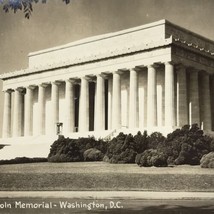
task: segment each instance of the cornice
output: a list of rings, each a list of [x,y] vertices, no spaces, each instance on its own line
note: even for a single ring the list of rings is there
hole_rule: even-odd
[[[172,43],[177,46],[184,48],[197,53],[200,55],[202,55],[213,59],[214,61],[214,51],[211,50],[205,47],[200,46],[195,44],[190,41],[183,40],[179,38],[174,38],[173,36],[173,39]]]

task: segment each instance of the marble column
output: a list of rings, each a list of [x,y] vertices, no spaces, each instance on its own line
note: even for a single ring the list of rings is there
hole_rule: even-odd
[[[55,81],[55,82],[50,83],[52,84],[51,93],[52,110],[52,116],[53,120],[52,125],[52,129],[53,133],[57,134],[56,133],[56,123],[59,122],[59,85],[60,83]]]
[[[147,68],[148,68],[148,72],[147,87],[147,125],[148,127],[152,127],[157,125],[157,103],[156,78],[156,71],[154,66],[153,65],[149,65]]]
[[[31,136],[32,134],[33,118],[33,91],[34,87],[30,86],[29,85],[26,89],[25,102],[25,108],[24,125],[24,136]]]
[[[23,108],[22,90],[24,89],[20,88],[17,88],[16,90],[15,88],[14,95],[14,106],[13,123],[13,137],[20,137],[22,134],[22,130],[23,126],[22,122]]]
[[[111,130],[112,128],[112,86],[113,88],[112,84],[113,80],[114,79],[110,78],[108,80],[108,130]]]
[[[212,127],[212,132],[214,129],[214,75],[212,75],[214,74],[210,75],[211,83],[211,85],[210,90],[211,88],[210,92],[211,94],[210,93],[211,99],[211,113],[212,117],[211,115]]]
[[[85,132],[89,131],[89,84],[87,79],[85,78],[87,77],[82,77],[81,80],[80,97],[79,117],[79,132]]]
[[[174,89],[174,67],[172,63],[170,62],[166,62],[165,65],[165,126],[168,127],[173,127],[175,124],[175,112]]]
[[[65,121],[65,132],[68,133],[74,132],[75,124],[74,125],[75,119],[75,111],[74,94],[74,81],[72,80],[66,80],[65,97],[66,106]]]
[[[138,103],[138,73],[134,69],[130,69],[130,86],[129,103],[129,128],[136,128],[137,126],[138,111],[137,107]]]
[[[186,73],[186,69],[184,65],[181,65],[177,66],[177,112],[177,119],[176,126],[181,127],[187,124],[188,124],[188,113],[187,96],[187,82]]]
[[[121,78],[119,72],[114,72],[113,75],[113,97],[112,102],[113,100],[112,107],[112,127],[113,129],[117,129],[121,128]]]
[[[11,137],[11,101],[12,103],[11,96],[12,90],[8,89],[9,90],[4,91],[4,102],[3,119],[3,125],[2,136],[3,138],[7,138]]]
[[[189,85],[189,124],[191,125],[195,123],[197,123],[199,127],[200,125],[200,116],[199,99],[199,93],[198,76],[198,72],[199,71],[191,69],[193,70],[190,70]]]
[[[100,131],[105,130],[105,101],[104,84],[104,79],[102,75],[98,74],[97,76],[96,91],[96,102],[95,107],[96,105],[95,118],[95,131]]]
[[[202,89],[201,98],[201,124],[204,130],[211,130],[212,125],[211,116],[211,104],[210,87],[209,74],[204,71],[203,70],[202,79],[202,86],[201,91]]]
[[[44,135],[45,133],[45,121],[46,117],[45,112],[45,88],[48,86],[45,84],[41,84],[39,85],[38,94],[38,103],[39,107],[38,124],[38,135]]]

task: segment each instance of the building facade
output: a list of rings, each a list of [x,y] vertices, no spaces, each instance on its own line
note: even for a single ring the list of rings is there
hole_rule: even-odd
[[[214,130],[214,112],[212,107],[214,103],[214,42],[201,36],[173,24],[165,20],[118,32],[94,37],[75,42],[62,46],[35,52],[29,54],[29,65],[28,69],[5,73],[0,76],[3,81],[4,100],[3,135],[4,139],[21,137],[46,136],[56,135],[56,124],[60,122],[64,125],[62,133],[66,136],[77,136],[92,135],[105,137],[116,130],[125,129],[129,131],[146,130],[168,132],[175,128],[188,124],[198,123],[205,130]]]

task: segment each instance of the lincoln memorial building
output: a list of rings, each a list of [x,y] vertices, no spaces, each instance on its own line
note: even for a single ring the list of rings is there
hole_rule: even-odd
[[[165,20],[161,20],[153,23],[113,33],[92,37],[60,46],[35,52],[29,54],[29,64],[28,68],[3,74],[0,77],[3,81],[4,103],[3,126],[2,140],[6,142],[19,142],[13,139],[39,139],[43,137],[57,136],[57,123],[61,123],[61,134],[67,137],[95,136],[104,138],[119,131],[134,132],[148,130],[149,132],[158,131],[165,133],[183,125],[197,123],[202,129],[210,131],[214,129],[214,78],[214,42],[188,30],[173,24]]]

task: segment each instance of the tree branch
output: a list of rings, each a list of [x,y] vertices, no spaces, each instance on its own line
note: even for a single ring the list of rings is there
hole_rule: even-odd
[[[29,19],[33,10],[33,4],[40,2],[45,3],[48,1],[46,0],[0,0],[0,5],[1,3],[3,5],[3,9],[6,13],[10,11],[13,11],[15,13],[19,10],[23,10],[25,15],[25,18]],[[61,1],[65,3],[68,4],[70,3],[70,0],[63,0]]]

